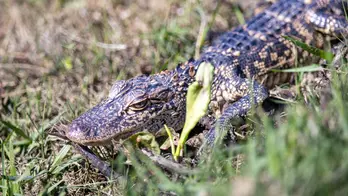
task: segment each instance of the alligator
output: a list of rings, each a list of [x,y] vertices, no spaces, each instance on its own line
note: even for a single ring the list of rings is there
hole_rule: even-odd
[[[185,120],[186,94],[189,85],[195,81],[195,75],[199,66],[204,62],[214,65],[214,74],[208,113],[215,115],[215,124],[208,133],[206,139],[211,142],[224,128],[231,119],[245,116],[254,105],[260,105],[269,95],[269,89],[281,84],[294,81],[294,73],[284,72],[273,72],[274,69],[280,70],[311,63],[318,62],[318,58],[310,53],[296,46],[283,36],[290,36],[316,48],[324,48],[327,38],[334,40],[348,35],[348,24],[344,12],[348,8],[347,1],[335,0],[278,0],[263,11],[253,17],[245,24],[223,34],[219,37],[209,46],[205,48],[199,59],[191,59],[184,63],[179,64],[174,70],[169,70],[149,76],[143,75],[126,80],[117,81],[112,87],[108,96],[98,104],[74,120],[69,126],[66,137],[73,142],[83,146],[110,145],[112,141],[126,138],[145,129],[153,133],[159,131],[165,124],[175,130],[182,130]]]

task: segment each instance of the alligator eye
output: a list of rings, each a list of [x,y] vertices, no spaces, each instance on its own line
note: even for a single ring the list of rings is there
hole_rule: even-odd
[[[137,102],[129,106],[129,110],[130,109],[134,111],[138,111],[142,110],[146,108],[150,102],[147,100],[142,100],[144,101]]]

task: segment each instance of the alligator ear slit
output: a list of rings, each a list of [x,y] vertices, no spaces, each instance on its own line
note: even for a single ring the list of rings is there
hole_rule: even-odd
[[[193,65],[190,65],[189,70],[189,76],[194,77],[195,75],[195,70]]]
[[[150,99],[150,102],[156,104],[164,102],[163,101],[159,99],[153,98],[154,99]]]
[[[178,73],[174,73],[173,78],[172,76],[172,81],[177,81],[178,79]]]

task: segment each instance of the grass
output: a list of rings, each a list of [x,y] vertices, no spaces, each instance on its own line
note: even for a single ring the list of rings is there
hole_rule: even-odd
[[[342,195],[347,192],[348,154],[345,149],[348,145],[348,76],[348,67],[344,63],[340,71],[327,67],[332,76],[332,85],[329,92],[324,92],[319,98],[310,92],[304,97],[300,92],[295,103],[288,103],[284,112],[270,117],[258,109],[247,118],[252,134],[247,141],[233,146],[218,145],[213,149],[211,154],[201,158],[198,162],[187,164],[196,166],[197,172],[187,175],[181,175],[165,172],[157,167],[146,157],[134,150],[131,156],[121,151],[114,161],[118,171],[128,177],[120,182],[111,181],[102,176],[93,168],[65,141],[46,135],[50,128],[61,123],[66,124],[95,104],[106,95],[111,83],[116,79],[124,79],[143,73],[149,73],[170,68],[194,55],[195,43],[201,24],[201,14],[196,8],[204,9],[208,19],[214,18],[214,24],[207,21],[214,31],[225,30],[243,21],[240,10],[226,3],[219,7],[213,3],[172,1],[164,6],[156,2],[145,5],[139,2],[132,4],[122,1],[113,3],[106,1],[107,6],[89,1],[48,1],[4,1],[0,3],[7,11],[1,12],[3,20],[1,28],[11,33],[1,34],[0,54],[2,63],[0,65],[0,108],[1,176],[0,189],[3,195],[116,195],[145,193],[151,195],[176,193],[180,195],[199,194],[238,194],[247,193],[261,195]],[[98,46],[98,42],[104,42],[114,46],[121,44],[128,45],[126,50],[115,50]],[[127,159],[131,160],[133,166],[126,165]],[[193,161],[188,157],[183,161]],[[11,64],[11,70],[5,66]],[[301,81],[301,73],[297,81]]]

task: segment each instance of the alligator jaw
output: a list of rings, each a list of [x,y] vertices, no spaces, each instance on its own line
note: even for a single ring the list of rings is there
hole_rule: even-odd
[[[135,130],[133,131],[124,131],[120,133],[114,135],[110,137],[103,137],[96,139],[81,139],[85,137],[81,137],[83,136],[77,134],[81,131],[73,130],[72,131],[71,126],[69,126],[69,128],[65,135],[69,140],[75,143],[86,146],[104,146],[111,145],[113,140],[117,142],[122,139],[125,139],[129,137],[137,132],[139,132]]]

